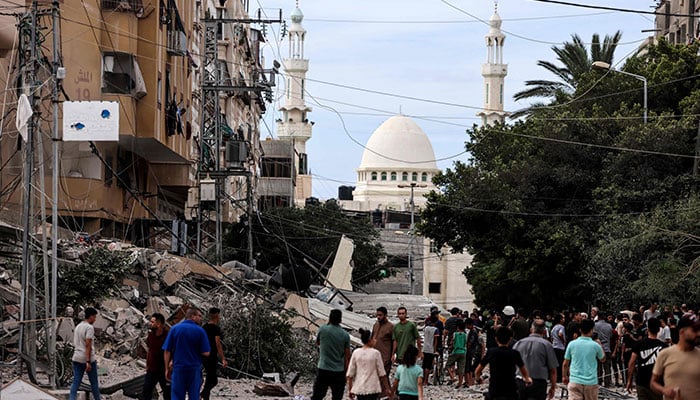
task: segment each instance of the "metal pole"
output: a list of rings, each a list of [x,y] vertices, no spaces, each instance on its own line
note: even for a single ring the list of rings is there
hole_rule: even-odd
[[[52,7],[53,37],[53,59],[54,69],[53,106],[53,116],[52,155],[53,159],[52,182],[52,219],[51,242],[51,274],[50,297],[51,301],[49,337],[48,349],[49,359],[49,382],[52,388],[57,388],[56,369],[56,343],[57,321],[57,287],[58,263],[57,258],[58,224],[58,183],[59,175],[58,170],[59,166],[58,145],[59,138],[58,131],[59,86],[58,69],[60,65],[59,60],[59,52],[58,50],[60,42],[58,26],[59,26],[59,4],[58,0],[54,0]]]
[[[253,219],[253,207],[252,184],[252,174],[249,170],[246,175],[247,191],[247,209],[248,223],[247,230],[248,241],[247,245],[248,255],[248,266],[254,268],[256,267],[254,258],[253,253],[253,237],[252,233]]]
[[[644,111],[643,122],[646,126],[647,120],[647,113],[648,109],[647,104],[647,79],[643,77],[640,78],[643,82],[644,97],[643,102]]]
[[[408,260],[409,274],[409,283],[410,287],[408,292],[413,295],[414,293],[414,282],[413,259],[413,245],[415,237],[414,232],[414,194],[415,182],[410,185],[411,194],[410,195],[411,219],[410,230],[411,238],[409,244],[409,256]]]

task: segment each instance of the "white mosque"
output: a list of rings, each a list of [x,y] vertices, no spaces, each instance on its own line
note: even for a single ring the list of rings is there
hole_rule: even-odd
[[[413,190],[415,211],[419,211],[426,203],[425,194],[437,189],[431,179],[439,172],[434,151],[428,136],[412,118],[401,114],[390,117],[377,128],[367,142],[357,173],[357,182],[352,194],[352,200],[340,200],[344,209],[362,211],[411,211],[411,190]],[[415,279],[414,292],[426,296],[446,309],[456,306],[463,309],[472,309],[473,299],[469,286],[462,273],[464,267],[471,264],[472,256],[468,254],[452,254],[449,248],[436,249],[427,238],[415,237],[409,246]],[[484,79],[484,107],[477,115],[481,117],[483,126],[503,122],[508,113],[504,111],[504,82],[508,67],[503,61],[503,49],[505,36],[501,30],[502,21],[496,8],[489,21],[489,30],[486,36],[487,58],[482,67],[482,75]],[[402,275],[371,285],[367,289],[374,292],[396,292],[397,281],[406,281],[406,277]],[[394,235],[411,235],[410,230],[404,232],[386,224],[381,233],[382,240],[388,243],[387,250],[400,239]],[[407,246],[395,246],[401,251],[406,252]]]

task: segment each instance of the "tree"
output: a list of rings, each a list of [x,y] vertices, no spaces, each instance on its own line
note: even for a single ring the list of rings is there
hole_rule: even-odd
[[[320,275],[325,276],[331,264],[341,238],[344,235],[353,241],[355,247],[352,258],[354,266],[352,281],[355,286],[382,279],[385,267],[381,262],[385,256],[384,250],[378,240],[379,234],[365,215],[357,216],[345,213],[335,200],[330,200],[318,205],[310,205],[304,208],[273,208],[254,216],[252,222],[254,247],[256,251],[257,269],[264,271],[270,271],[281,265],[293,266],[308,269],[305,259],[321,269]],[[245,223],[235,224],[228,232],[224,240],[225,251],[230,259],[246,260],[247,239]],[[313,273],[316,283],[321,283],[320,277]]]
[[[617,31],[613,36],[606,35],[601,45],[598,33],[592,36],[590,55],[585,43],[577,34],[572,34],[572,42],[565,42],[562,47],[554,46],[552,48],[562,66],[548,61],[540,60],[536,63],[555,75],[559,80],[529,80],[525,83],[528,88],[515,94],[513,98],[517,101],[539,97],[547,98],[552,102],[562,102],[568,100],[579,86],[582,77],[589,72],[594,61],[601,61],[612,64],[615,50],[622,36],[621,32]],[[516,117],[529,112],[530,108],[514,113]],[[531,108],[543,105],[539,103]]]
[[[698,124],[697,113],[700,85],[695,77],[698,73],[697,46],[671,46],[663,42],[626,62],[625,71],[648,74],[650,88],[664,98],[651,101],[649,124],[642,124],[640,84],[620,74],[610,74],[601,81],[600,72],[589,71],[580,75],[570,103],[532,110],[529,119],[512,124],[469,129],[466,147],[471,159],[458,162],[434,179],[440,190],[430,193],[420,228],[422,234],[457,251],[468,251],[474,256],[472,266],[465,271],[479,305],[490,307],[508,303],[528,307],[584,307],[593,303],[605,307],[623,306],[630,302],[695,300],[700,281],[698,269],[700,218],[697,214],[699,177],[693,175],[693,151]]]
[[[98,301],[110,295],[114,290],[118,289],[130,266],[129,253],[121,251],[111,251],[102,247],[95,247],[82,255],[80,264],[63,266],[59,274],[57,290],[59,307],[63,308],[68,305],[93,305]]]

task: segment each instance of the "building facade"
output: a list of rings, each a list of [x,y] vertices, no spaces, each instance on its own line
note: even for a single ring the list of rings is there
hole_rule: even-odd
[[[59,224],[73,231],[131,240],[142,246],[158,246],[161,237],[167,249],[170,235],[158,235],[162,222],[191,220],[195,217],[199,194],[197,167],[201,156],[199,143],[202,121],[202,90],[203,18],[219,15],[228,18],[247,18],[247,0],[212,1],[168,0],[149,2],[138,0],[99,0],[92,2],[65,0],[59,3],[61,21],[59,63],[66,69],[61,100],[82,101],[114,101],[119,103],[119,141],[95,143],[100,156],[92,152],[88,142],[59,142]],[[223,25],[217,38],[222,73],[227,80],[254,87],[262,78],[263,62],[259,51],[262,35],[247,23]],[[220,99],[220,117],[226,136],[247,143],[245,156],[236,166],[256,174],[260,164],[259,121],[265,110],[265,100],[260,92],[238,92]],[[0,177],[3,185],[21,178],[23,165],[16,132],[12,132],[14,116],[3,120],[5,133],[0,140],[2,162],[7,164]],[[39,128],[44,155],[51,155],[50,101],[44,101],[40,110],[44,123]],[[3,218],[12,220],[23,201],[20,190],[3,193]],[[224,186],[228,197],[245,200],[245,179],[231,177]],[[225,222],[235,222],[246,207],[228,200],[222,207]],[[17,63],[17,49],[5,53],[1,74],[7,74],[9,62]],[[50,162],[43,163],[46,179],[46,188],[50,188]],[[20,89],[8,97],[8,110],[16,101]],[[216,151],[216,155],[226,162],[226,145]],[[50,15],[37,22],[50,31]],[[6,79],[15,82],[20,71],[16,67]],[[48,72],[40,70],[42,80],[52,80]],[[52,48],[50,33],[42,45]],[[45,56],[52,59],[50,50]]]
[[[700,1],[694,0],[659,0],[656,5],[655,14],[655,38],[664,37],[669,43],[676,44],[683,44],[692,42],[700,37]]]

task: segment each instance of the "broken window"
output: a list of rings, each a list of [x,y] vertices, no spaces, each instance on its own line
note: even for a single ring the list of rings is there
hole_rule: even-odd
[[[103,57],[102,93],[133,95],[138,98],[145,96],[146,94],[145,82],[141,73],[138,63],[133,55],[129,53],[117,52],[104,52]]]

